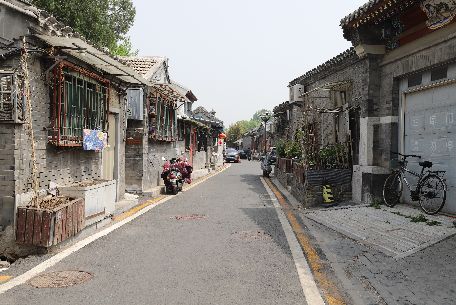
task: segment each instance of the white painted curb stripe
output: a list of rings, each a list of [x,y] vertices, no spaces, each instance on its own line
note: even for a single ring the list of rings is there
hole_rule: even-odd
[[[288,220],[283,211],[281,206],[272,191],[266,183],[264,179],[261,177],[261,181],[266,189],[272,201],[288,242],[297,271],[304,295],[308,305],[326,305],[317,286],[310,268],[299,243]]]
[[[176,197],[177,196],[170,196],[146,207],[135,214],[115,224],[78,242],[72,246],[66,249],[19,276],[14,278],[0,286],[0,295],[15,287],[23,284],[44,271],[53,266],[67,257],[100,238],[105,236],[149,211],[158,206]],[[208,177],[204,178],[196,183],[189,186],[186,191],[195,187],[229,168],[228,166]]]

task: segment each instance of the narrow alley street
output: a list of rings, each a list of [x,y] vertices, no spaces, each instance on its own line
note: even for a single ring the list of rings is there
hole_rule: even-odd
[[[456,4],[456,0],[241,1],[39,0],[0,0],[0,305],[426,305],[456,305]]]
[[[35,288],[28,284],[16,287],[0,296],[1,304],[168,304],[306,304],[294,262],[277,214],[260,179],[259,162],[244,162],[233,166],[224,172],[160,205],[106,236],[67,257],[45,272],[72,270],[79,270],[91,273],[94,277],[86,283],[66,288]]]

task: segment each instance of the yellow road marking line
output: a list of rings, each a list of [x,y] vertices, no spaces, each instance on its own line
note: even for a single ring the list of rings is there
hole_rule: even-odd
[[[0,275],[0,283],[4,283],[8,281],[12,278],[13,278],[12,276],[4,275]]]
[[[112,217],[112,220],[118,222],[116,221],[121,221],[135,214],[145,208],[151,205],[156,203],[165,198],[165,196],[159,196],[159,197],[151,199],[130,209],[123,213],[119,215]]]
[[[299,242],[304,252],[315,279],[323,293],[324,297],[329,305],[347,305],[343,297],[335,283],[330,279],[324,270],[324,264],[318,253],[312,244],[308,236],[304,232],[303,228],[296,218],[291,208],[282,194],[271,181],[272,180],[266,178],[265,181],[271,190],[277,198],[278,201],[282,207]]]

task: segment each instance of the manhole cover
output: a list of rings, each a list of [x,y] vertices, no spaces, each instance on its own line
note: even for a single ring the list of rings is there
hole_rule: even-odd
[[[272,201],[271,195],[270,197],[269,194],[259,194],[260,200],[267,201]]]
[[[234,232],[233,235],[237,236],[239,239],[247,241],[264,240],[269,240],[272,238],[271,235],[270,235],[265,232],[260,230],[261,231],[248,231]]]
[[[207,219],[207,216],[205,215],[194,214],[190,215],[180,215],[172,217],[171,217],[172,219],[181,220],[200,220]]]
[[[92,279],[93,275],[90,273],[82,271],[62,271],[58,272],[47,273],[37,276],[30,280],[29,284],[36,288],[59,288],[72,286],[84,283]]]

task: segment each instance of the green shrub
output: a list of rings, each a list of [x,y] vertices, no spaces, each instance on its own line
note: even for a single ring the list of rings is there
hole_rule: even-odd
[[[276,148],[276,152],[278,157],[281,158],[285,158],[286,156],[285,150],[286,144],[286,142],[282,140],[281,140],[277,143]]]
[[[285,141],[281,140],[276,146],[277,156],[281,158],[286,158],[290,159],[297,158],[301,158],[302,156],[302,151],[300,143],[295,141],[291,141],[289,140]]]
[[[302,155],[301,144],[294,141],[287,141],[285,148],[285,152],[286,158],[290,159],[297,158],[301,158]]]

